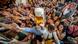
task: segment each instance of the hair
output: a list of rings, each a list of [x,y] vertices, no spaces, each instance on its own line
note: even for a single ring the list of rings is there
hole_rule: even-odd
[[[59,25],[61,21],[58,19],[57,20],[53,22],[56,22],[54,23],[59,22]]]
[[[49,24],[48,26],[48,30],[52,30],[51,31],[55,29],[54,26]]]
[[[76,9],[78,10],[78,5]]]

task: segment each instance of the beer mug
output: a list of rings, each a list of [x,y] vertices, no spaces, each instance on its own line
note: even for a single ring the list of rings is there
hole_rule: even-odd
[[[39,24],[44,23],[44,9],[42,8],[35,8],[35,20],[36,24]]]

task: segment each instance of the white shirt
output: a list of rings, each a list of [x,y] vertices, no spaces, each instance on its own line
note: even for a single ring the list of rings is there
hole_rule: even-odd
[[[49,30],[45,30],[43,33],[43,38],[45,39],[54,37],[52,35],[52,31],[51,33],[47,31]]]
[[[59,40],[56,32],[54,31],[50,33],[50,31],[49,33],[47,29],[45,32],[44,30],[43,37],[45,39],[47,39],[47,37],[50,38],[54,37],[55,42],[58,44],[60,44],[60,40]]]

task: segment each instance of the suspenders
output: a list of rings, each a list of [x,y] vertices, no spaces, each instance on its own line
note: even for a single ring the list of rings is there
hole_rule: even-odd
[[[52,36],[51,38],[48,38],[49,36],[49,32],[47,38],[47,39],[53,39],[53,32],[52,34],[51,32]]]

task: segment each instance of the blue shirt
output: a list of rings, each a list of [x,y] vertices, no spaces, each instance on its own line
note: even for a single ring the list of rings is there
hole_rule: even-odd
[[[27,27],[23,29],[23,32],[27,32],[34,33],[36,35],[41,35],[42,33],[38,30],[34,28],[29,28]]]
[[[43,34],[39,31],[41,30],[39,30],[34,27],[32,30],[35,35],[41,35]]]

